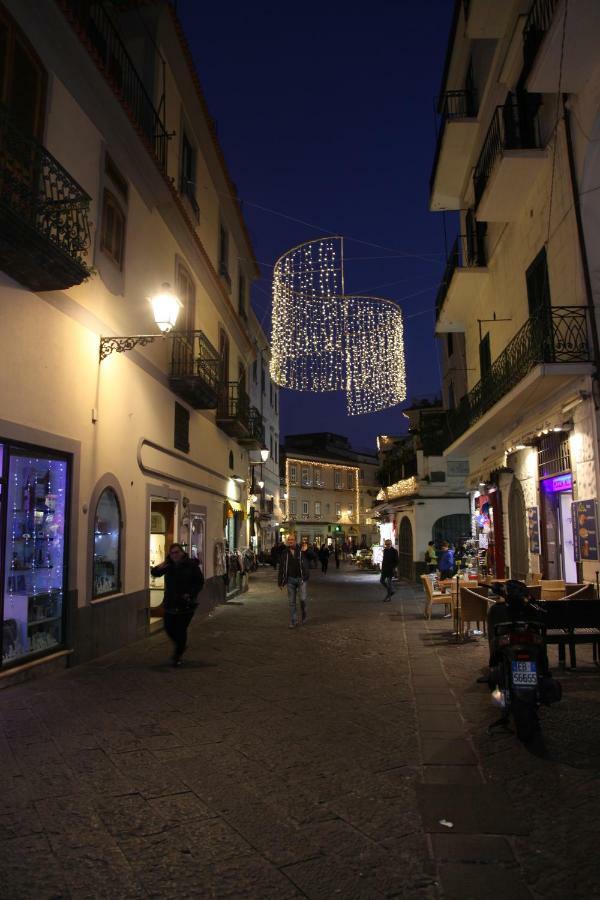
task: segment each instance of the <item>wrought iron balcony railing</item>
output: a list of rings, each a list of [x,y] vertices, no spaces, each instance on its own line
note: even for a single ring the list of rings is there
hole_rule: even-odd
[[[477,223],[473,217],[468,214],[466,223],[467,227],[467,234],[457,236],[448,257],[445,271],[436,296],[436,318],[438,318],[446,298],[450,284],[456,270],[462,268],[478,268],[485,267],[487,263],[486,255],[484,231],[481,227],[481,223]]]
[[[529,12],[525,25],[523,35],[523,52],[526,70],[530,70],[545,34],[550,28],[559,0],[535,0]]]
[[[495,361],[490,370],[461,401],[458,407],[448,413],[451,441],[455,440],[522,381],[537,365],[545,363],[589,362],[590,358],[587,315],[586,308],[579,306],[548,307],[547,312],[528,319]]]
[[[239,382],[227,382],[220,385],[217,407],[216,420],[218,427],[230,436],[240,440],[248,439],[250,435],[250,408],[249,397]]]
[[[216,408],[219,396],[220,381],[222,362],[217,351],[208,340],[203,332],[199,331],[171,333],[172,344],[171,365],[169,378],[171,390],[190,404],[194,409],[207,409]]]
[[[430,181],[430,192],[432,191],[442,146],[446,125],[451,120],[465,118],[476,118],[478,111],[477,97],[473,90],[466,89],[460,90],[447,91],[439,98],[438,111],[440,115],[440,123]]]
[[[240,443],[250,448],[257,449],[265,445],[265,431],[264,420],[259,410],[254,407],[250,407],[248,419],[248,436],[240,438]]]
[[[36,291],[63,289],[82,282],[89,274],[83,255],[91,242],[87,219],[90,197],[45,147],[31,137],[22,133],[11,120],[7,110],[0,106],[0,268],[21,283]]]
[[[508,150],[531,149],[542,149],[538,114],[540,104],[533,94],[530,100],[518,100],[513,96],[509,97],[504,105],[496,107],[482,149],[473,177],[476,209],[480,201],[494,169],[504,152]]]
[[[161,169],[167,171],[167,148],[169,136],[166,130],[163,119],[156,109],[115,25],[102,0],[57,0],[70,22],[86,44],[90,53],[117,96],[144,136]]]

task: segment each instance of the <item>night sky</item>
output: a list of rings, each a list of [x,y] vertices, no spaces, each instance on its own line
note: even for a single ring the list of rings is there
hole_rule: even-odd
[[[289,247],[326,234],[345,235],[346,292],[382,295],[400,304],[405,314],[408,399],[440,391],[439,359],[434,339],[434,300],[445,260],[442,214],[428,213],[428,186],[435,145],[434,101],[439,89],[453,0],[376,0],[368,4],[338,0],[298,3],[239,2],[200,4],[195,0],[179,0],[178,8],[233,180],[237,186],[263,277],[253,287],[252,303],[268,334],[270,327],[270,287],[273,262]],[[373,449],[377,433],[402,433],[407,425],[399,407],[368,416],[347,417],[343,394],[310,394],[281,390],[281,435],[326,430],[348,435],[355,447]],[[452,237],[457,226],[447,221],[448,232]]]

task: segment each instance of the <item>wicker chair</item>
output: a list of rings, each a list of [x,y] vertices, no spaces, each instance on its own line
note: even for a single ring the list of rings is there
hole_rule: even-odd
[[[434,591],[432,578],[424,574],[420,576],[422,581],[425,593],[425,607],[424,614],[426,619],[431,619],[432,607],[435,604],[444,604],[445,607],[452,607],[452,593],[443,593],[438,591]]]
[[[482,630],[485,635],[487,628],[488,596],[488,591],[486,587],[477,587],[469,588],[461,585],[460,590],[460,631],[464,634],[469,631],[468,626],[475,621],[478,630]]]

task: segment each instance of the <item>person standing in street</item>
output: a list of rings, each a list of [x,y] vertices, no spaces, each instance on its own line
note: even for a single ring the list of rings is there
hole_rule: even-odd
[[[381,573],[380,582],[386,589],[386,595],[383,602],[391,602],[391,596],[395,593],[392,587],[392,580],[397,568],[399,557],[398,552],[389,539],[385,541],[382,561],[381,566]]]
[[[172,661],[173,666],[179,666],[187,643],[187,631],[198,604],[197,597],[204,584],[203,574],[197,559],[190,559],[180,543],[173,543],[170,547],[165,561],[151,569],[152,577],[164,577],[164,627],[174,646]]]
[[[334,549],[334,556],[336,569],[340,569],[340,548],[338,543],[336,541]]]
[[[448,542],[444,541],[442,544],[442,551],[439,560],[439,568],[441,579],[449,579],[453,577],[454,573],[454,551],[450,546]]]
[[[319,551],[319,557],[321,564],[322,569],[321,569],[324,575],[327,571],[329,560],[329,556],[330,554],[328,545],[325,542],[321,547]]]
[[[424,555],[425,561],[427,568],[427,573],[433,573],[437,571],[437,553],[434,541],[429,541]]]
[[[309,565],[312,554],[304,542],[301,547],[296,545],[295,536],[290,534],[287,539],[287,547],[280,555],[278,574],[278,585],[281,590],[287,587],[290,616],[289,628],[295,628],[298,624],[298,618],[297,601],[300,600],[300,623],[304,624],[307,618],[307,591],[309,575]]]

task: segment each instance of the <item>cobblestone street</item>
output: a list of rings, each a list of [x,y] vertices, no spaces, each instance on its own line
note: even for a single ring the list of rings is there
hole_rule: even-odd
[[[276,589],[273,570],[264,569],[252,577],[251,590],[193,626],[186,664],[180,670],[166,666],[170,650],[162,633],[92,664],[0,692],[0,781],[3,801],[0,831],[0,897],[5,898],[255,898],[259,900],[396,897],[455,900],[600,897],[600,868],[596,844],[600,790],[600,680],[583,653],[581,671],[563,675],[564,701],[541,715],[550,753],[546,760],[530,755],[511,735],[489,738],[485,728],[494,716],[486,687],[475,683],[485,659],[485,640],[460,645],[447,642],[448,621],[424,622],[421,591],[402,586],[387,605],[376,577],[344,569],[323,576],[312,573],[307,625],[289,631],[285,596]]]

